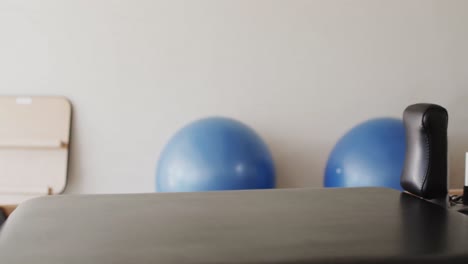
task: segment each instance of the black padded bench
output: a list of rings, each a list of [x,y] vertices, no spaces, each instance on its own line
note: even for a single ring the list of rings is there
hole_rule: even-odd
[[[59,196],[39,198],[20,205],[7,221],[0,232],[0,263],[11,264],[72,264],[205,263],[468,263],[468,217],[405,193],[383,188],[351,188],[347,189],[286,189],[220,192],[111,195]]]

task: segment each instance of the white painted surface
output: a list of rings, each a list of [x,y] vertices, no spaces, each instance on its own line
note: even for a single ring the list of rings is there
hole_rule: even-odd
[[[357,123],[378,116],[399,116],[408,104],[424,101],[438,103],[446,107],[450,114],[451,184],[459,188],[463,183],[464,154],[468,149],[468,115],[466,109],[468,98],[468,1],[405,0],[307,1],[178,1],[126,1],[1,0],[0,8],[0,93],[16,95],[64,95],[74,103],[74,114],[71,165],[68,193],[153,192],[155,165],[163,145],[176,130],[191,120],[210,115],[222,115],[236,118],[248,124],[261,134],[272,150],[278,169],[279,187],[321,186],[324,166],[331,147],[344,132]]]

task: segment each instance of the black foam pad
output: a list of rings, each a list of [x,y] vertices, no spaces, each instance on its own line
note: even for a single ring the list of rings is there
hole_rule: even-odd
[[[468,217],[457,212],[451,211],[409,194],[382,188],[330,188],[326,189],[287,189],[186,193],[164,193],[108,195],[66,195],[43,197],[23,202],[8,219],[0,233],[0,262],[6,264],[122,264],[181,263],[188,264],[209,263],[252,264],[283,263],[395,264],[468,263]]]
[[[407,143],[405,165],[401,177],[401,185],[404,190],[426,199],[442,199],[446,197],[448,192],[447,183],[447,138],[448,116],[446,109],[438,105],[432,104],[415,104],[407,107],[404,112],[403,117],[406,133],[406,139]]]

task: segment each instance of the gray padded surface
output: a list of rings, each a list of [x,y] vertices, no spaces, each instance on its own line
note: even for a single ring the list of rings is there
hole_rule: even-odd
[[[456,212],[451,212],[430,203],[393,190],[378,188],[355,188],[351,189],[288,189],[222,192],[115,195],[61,196],[40,198],[22,204],[7,221],[0,233],[0,262],[15,264],[54,264],[81,263],[94,264],[147,263],[422,263],[468,263],[468,218]]]

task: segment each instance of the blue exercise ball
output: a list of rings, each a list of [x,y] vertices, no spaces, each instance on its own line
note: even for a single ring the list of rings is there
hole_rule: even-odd
[[[273,159],[267,146],[257,134],[252,129],[240,122],[232,119],[220,117],[210,117],[193,122],[179,130],[170,140],[162,152],[157,166],[156,179],[156,190],[160,192],[176,192],[251,189],[257,189],[274,188],[275,182],[275,171]]]
[[[353,128],[340,139],[333,149],[330,155],[325,170],[324,187],[364,187],[371,186],[386,187],[401,190],[400,179],[405,158],[406,139],[405,138],[405,129],[402,120],[391,118],[377,118],[362,123]]]

